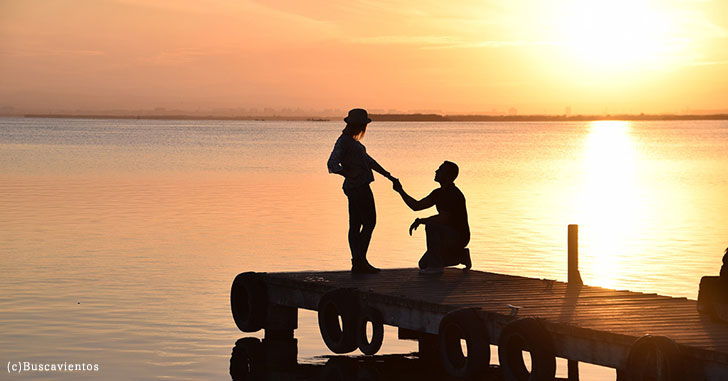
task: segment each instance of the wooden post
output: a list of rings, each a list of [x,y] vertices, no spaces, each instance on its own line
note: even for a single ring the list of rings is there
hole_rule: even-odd
[[[568,227],[568,287],[579,287],[584,285],[579,272],[578,261],[578,225],[574,224],[570,224]],[[579,374],[578,361],[572,360],[567,360],[568,372],[568,381],[579,381]]]
[[[297,341],[294,337],[294,330],[298,328],[298,308],[281,305],[273,303],[268,303],[267,316],[264,328],[265,329],[264,338],[262,342],[265,355],[265,363],[267,367],[281,369],[293,369],[297,364]]]
[[[569,360],[567,361],[568,369],[568,378],[566,378],[570,381],[579,381],[579,367],[578,369],[579,362],[574,360]]]
[[[268,304],[267,317],[264,328],[265,330],[264,338],[275,339],[288,339],[294,337],[294,331],[297,327],[298,309],[295,307],[290,307],[277,304],[272,303]]]
[[[398,339],[403,340],[418,340],[418,354],[421,359],[431,360],[434,359],[438,359],[439,353],[439,343],[437,334],[432,334],[401,328],[398,328]]]
[[[579,272],[578,261],[578,225],[574,224],[570,224],[568,227],[568,281],[569,285],[584,285]]]

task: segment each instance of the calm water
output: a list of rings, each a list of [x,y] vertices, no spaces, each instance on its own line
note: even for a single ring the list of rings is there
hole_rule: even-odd
[[[4,369],[9,361],[99,363],[99,373],[13,375],[17,377],[131,379],[226,379],[232,347],[240,336],[229,313],[229,286],[237,272],[348,269],[346,199],[341,190],[341,177],[327,174],[325,163],[343,122],[293,122],[0,119],[0,253],[3,274],[0,281],[0,360]],[[566,234],[568,223],[580,224],[580,267],[586,284],[696,298],[700,276],[719,272],[721,255],[728,243],[728,121],[690,122],[478,123],[373,123],[363,141],[371,155],[402,181],[408,193],[421,198],[434,188],[434,170],[445,159],[457,162],[462,169],[457,183],[467,197],[472,234],[470,246],[475,269],[544,278],[566,280]],[[406,234],[411,220],[432,212],[411,213],[381,176],[373,184],[379,218],[368,258],[380,267],[413,267],[425,248],[424,231]],[[313,313],[301,311],[297,333],[299,362],[322,362],[314,357],[328,353],[320,337]],[[383,353],[405,353],[415,350],[413,343],[396,341],[396,331],[388,329]],[[587,369],[590,379],[607,378],[599,369]]]

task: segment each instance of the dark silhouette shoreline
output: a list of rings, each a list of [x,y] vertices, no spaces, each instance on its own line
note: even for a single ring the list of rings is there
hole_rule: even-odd
[[[588,121],[611,120],[647,121],[675,121],[698,120],[728,120],[728,114],[685,115],[679,114],[639,114],[573,115],[480,115],[476,114],[470,115],[411,114],[370,114],[371,120],[376,121],[419,122],[477,122],[490,121],[507,122],[511,121],[516,122],[530,121],[534,122],[553,121]],[[328,118],[307,116],[242,116],[190,115],[156,115],[152,114],[130,115],[82,114],[27,114],[22,117],[31,118],[57,118],[80,119],[140,119],[163,120],[238,120],[277,121],[301,121],[324,122],[332,120]]]

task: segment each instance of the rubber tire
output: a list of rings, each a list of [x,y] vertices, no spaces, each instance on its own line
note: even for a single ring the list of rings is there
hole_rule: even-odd
[[[230,359],[230,367],[229,371],[233,381],[243,380],[256,380],[261,378],[263,365],[264,363],[262,345],[261,341],[256,338],[248,337],[237,340]]]
[[[498,350],[500,366],[505,380],[512,381],[529,381],[554,380],[556,368],[555,353],[552,339],[550,335],[543,327],[539,321],[533,318],[523,318],[509,323],[502,331],[498,343]],[[524,362],[522,351],[530,351],[531,359],[531,372],[528,372]]]
[[[383,319],[381,313],[376,309],[369,307],[364,307],[359,312],[356,325],[356,339],[357,345],[361,352],[366,355],[373,355],[378,352],[382,345],[384,336]],[[371,341],[368,340],[367,333],[367,323],[372,322],[373,331]]]
[[[259,275],[254,272],[245,272],[237,275],[231,287],[230,301],[233,318],[238,328],[244,332],[256,332],[263,328],[266,321],[268,304],[267,289],[265,283],[259,279]]]
[[[659,380],[668,381],[681,380],[685,379],[685,364],[679,348],[673,340],[664,336],[656,336],[646,335],[636,340],[631,346],[627,363],[627,368],[624,373],[626,380],[644,380],[651,364],[659,368],[654,371],[664,370],[662,376],[655,379]],[[655,361],[655,355],[659,353],[660,355],[656,357],[662,359],[662,369]]]
[[[344,354],[349,353],[357,349],[356,332],[356,324],[358,313],[357,308],[358,304],[354,289],[337,289],[324,294],[320,300],[318,310],[318,318],[319,328],[323,339],[328,348],[333,352],[339,354]],[[341,318],[342,326],[339,325],[339,315]]]
[[[447,315],[440,321],[438,338],[440,350],[440,357],[443,368],[448,375],[456,379],[476,379],[481,378],[489,368],[490,356],[490,343],[487,329],[475,310],[470,308],[453,311]],[[467,348],[467,357],[463,353],[461,347],[461,339],[465,340]]]

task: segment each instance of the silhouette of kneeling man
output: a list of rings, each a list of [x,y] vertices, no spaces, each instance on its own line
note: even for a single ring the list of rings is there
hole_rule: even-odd
[[[719,320],[728,323],[728,248],[726,248],[722,260],[723,264],[720,270],[719,276],[702,276],[699,287],[697,308],[699,312],[712,315]]]
[[[440,183],[440,187],[434,190],[424,198],[418,201],[413,198],[405,192],[400,180],[393,180],[393,189],[398,192],[408,207],[414,211],[422,210],[435,206],[439,214],[424,218],[416,218],[409,229],[409,235],[421,225],[425,225],[426,234],[427,250],[419,261],[420,273],[443,273],[443,267],[464,264],[466,270],[471,268],[471,261],[469,251],[466,247],[470,239],[470,232],[468,223],[465,196],[454,184],[459,172],[458,166],[454,162],[446,161],[435,171],[434,181]]]

